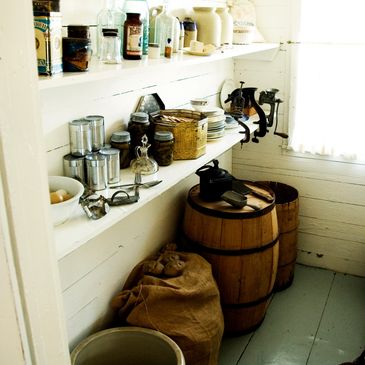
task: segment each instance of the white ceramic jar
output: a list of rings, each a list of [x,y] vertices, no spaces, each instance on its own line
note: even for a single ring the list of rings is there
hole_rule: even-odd
[[[219,48],[221,44],[221,38],[222,24],[221,19],[217,13],[215,12],[215,8],[211,7],[193,7],[193,17],[196,22],[197,26],[197,40],[206,44],[211,44]]]
[[[230,46],[232,45],[233,35],[233,19],[232,15],[228,12],[228,8],[226,7],[224,8],[217,8],[216,12],[219,16],[221,20],[222,27],[221,32],[221,45],[226,45]]]

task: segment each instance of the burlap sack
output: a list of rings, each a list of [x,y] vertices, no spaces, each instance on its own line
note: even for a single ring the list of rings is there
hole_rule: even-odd
[[[218,288],[213,278],[210,264],[198,254],[177,252],[180,260],[175,277],[168,277],[163,273],[171,274],[168,269],[169,263],[163,260],[162,256],[156,257],[151,263],[151,258],[140,263],[133,269],[122,291],[113,299],[112,306],[119,311],[120,318],[130,325],[154,329],[164,333],[175,341],[184,353],[185,360],[187,365],[217,365],[220,345],[224,328],[224,324]],[[155,275],[145,274],[146,271],[155,272]],[[170,253],[164,252],[165,257]],[[154,267],[153,262],[159,264]],[[147,264],[150,270],[146,270]]]

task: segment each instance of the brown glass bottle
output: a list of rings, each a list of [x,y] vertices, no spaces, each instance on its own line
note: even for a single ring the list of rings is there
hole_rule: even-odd
[[[140,19],[140,14],[136,13],[127,13],[127,18],[124,24],[123,52],[123,59],[138,60],[142,58],[143,34],[143,25]]]

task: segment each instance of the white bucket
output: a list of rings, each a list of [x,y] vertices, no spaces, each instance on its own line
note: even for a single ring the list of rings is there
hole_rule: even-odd
[[[250,26],[235,26],[233,30],[233,39],[232,43],[238,45],[245,45],[250,44],[253,42],[254,36],[254,27]]]
[[[184,355],[178,345],[169,337],[157,331],[138,327],[119,327],[100,331],[88,337],[78,344],[71,354],[71,361],[72,365],[119,365],[123,364],[144,365],[185,365]]]

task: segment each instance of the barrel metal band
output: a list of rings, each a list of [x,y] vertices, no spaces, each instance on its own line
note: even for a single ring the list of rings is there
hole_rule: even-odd
[[[196,251],[201,251],[216,255],[231,256],[238,256],[245,255],[262,252],[275,246],[278,242],[279,237],[277,237],[272,241],[264,245],[259,247],[242,249],[234,250],[227,250],[225,249],[208,247],[199,242],[194,241],[187,237],[185,233],[184,234],[184,238],[190,243],[194,246],[195,246],[199,249]]]

